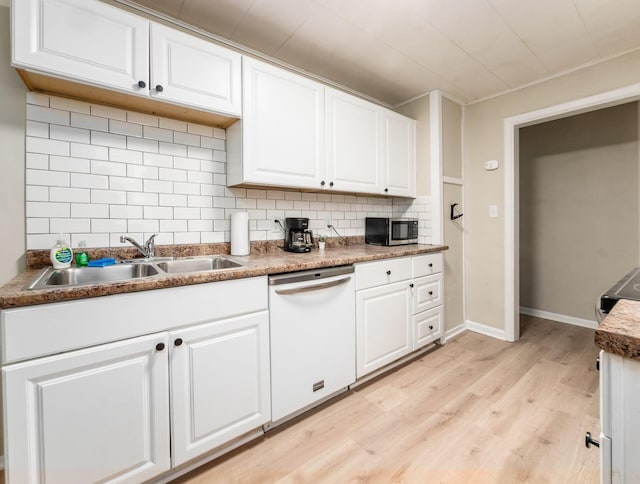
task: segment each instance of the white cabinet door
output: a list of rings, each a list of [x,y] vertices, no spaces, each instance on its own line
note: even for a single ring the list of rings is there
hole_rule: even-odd
[[[415,197],[416,191],[415,179],[416,175],[415,121],[411,119],[389,110],[384,110],[383,120],[384,144],[383,164],[384,168],[384,193],[390,195],[409,197]]]
[[[382,193],[382,115],[383,109],[379,106],[356,97],[327,87],[325,92],[326,118],[326,167],[328,188],[336,190],[369,193]]]
[[[45,71],[54,75],[123,91],[133,94],[148,95],[149,37],[149,21],[98,1],[76,0],[14,0],[12,4],[13,26],[13,66]],[[144,89],[138,86],[139,81],[145,83]]]
[[[151,95],[162,100],[199,108],[205,110],[241,116],[241,55],[230,50],[199,38],[159,24],[151,23]]]
[[[82,483],[111,481],[124,482],[141,482],[170,469],[167,333],[161,333],[7,366],[3,370],[5,405],[6,482]]]
[[[177,466],[260,426],[271,420],[270,394],[269,338],[268,310],[260,312],[171,332],[171,364],[173,443],[173,465]]]
[[[278,186],[321,189],[324,176],[324,87],[316,82],[262,62],[243,57],[243,81],[242,158],[243,167],[236,180],[230,175],[230,184],[249,183]]]
[[[409,353],[412,349],[412,335],[410,326],[411,318],[411,289],[408,281],[404,281],[356,292],[357,360],[357,377],[359,378]]]

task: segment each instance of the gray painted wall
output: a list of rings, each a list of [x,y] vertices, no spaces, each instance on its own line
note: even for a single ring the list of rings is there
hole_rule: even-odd
[[[639,263],[639,170],[638,103],[631,103],[520,129],[520,306],[593,321],[595,304],[599,294],[613,284]]]

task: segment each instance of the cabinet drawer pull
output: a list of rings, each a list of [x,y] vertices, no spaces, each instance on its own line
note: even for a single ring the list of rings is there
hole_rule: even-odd
[[[429,268],[432,268],[433,267],[433,263],[428,263]]]
[[[409,287],[413,288],[414,286],[414,284],[412,283],[410,283]]]
[[[433,291],[429,291],[428,293],[430,296],[433,295]]]
[[[387,270],[386,273],[387,275],[391,275],[391,271],[389,270]]]
[[[429,325],[428,327],[431,331],[432,330],[434,329],[433,325]]]
[[[159,351],[160,351],[164,350],[165,346],[165,344],[163,343],[158,343],[156,346],[156,350]]]
[[[183,342],[184,341],[180,338],[178,338],[174,341],[174,345],[177,346],[181,346]]]
[[[137,84],[139,88],[145,88],[146,86],[146,85],[145,81],[140,80]]]

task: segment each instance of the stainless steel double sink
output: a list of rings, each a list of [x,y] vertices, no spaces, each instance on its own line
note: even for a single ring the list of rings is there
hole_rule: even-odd
[[[203,257],[175,258],[163,258],[123,261],[114,265],[102,267],[72,267],[64,269],[55,269],[51,268],[44,270],[32,281],[27,285],[26,289],[30,290],[84,285],[133,280],[161,275],[174,274],[184,274],[215,271],[243,267],[244,263],[221,256],[207,256]]]

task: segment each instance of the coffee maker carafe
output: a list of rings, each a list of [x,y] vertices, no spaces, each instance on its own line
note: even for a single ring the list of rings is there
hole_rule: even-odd
[[[285,235],[285,243],[284,248],[286,251],[302,253],[305,252],[310,252],[313,245],[313,239],[311,231],[308,230],[309,220],[308,218],[286,218],[285,221],[286,230]]]

